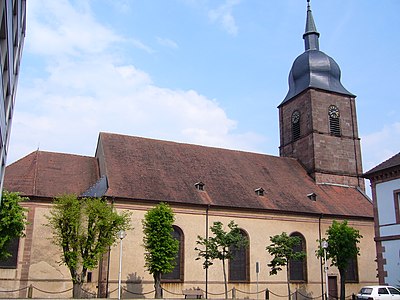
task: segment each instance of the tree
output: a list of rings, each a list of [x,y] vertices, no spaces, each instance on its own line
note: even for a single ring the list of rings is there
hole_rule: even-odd
[[[296,236],[288,236],[286,232],[282,232],[281,234],[270,237],[271,244],[266,247],[266,249],[273,258],[268,265],[271,269],[269,273],[271,275],[275,275],[282,270],[282,267],[286,267],[286,274],[287,282],[288,296],[289,300],[290,300],[291,293],[289,279],[289,269],[288,265],[291,260],[301,260],[305,258],[306,254],[304,251],[295,252],[294,247],[300,245],[301,241],[300,237]]]
[[[3,191],[2,200],[0,210],[0,260],[4,260],[11,256],[8,250],[10,243],[13,239],[23,237],[24,235],[25,226],[27,225],[26,217],[25,213],[28,211],[20,205],[20,202],[28,200],[28,198],[19,196],[19,194],[15,192],[11,192]]]
[[[357,245],[362,237],[357,229],[348,226],[347,221],[339,222],[335,220],[326,232],[327,238],[319,239],[319,248],[317,251],[317,256],[320,257],[324,255],[324,250],[321,245],[324,240],[329,244],[326,250],[327,259],[331,259],[331,266],[335,266],[338,268],[340,276],[340,299],[345,300],[345,292],[346,270],[351,259],[355,259],[360,253],[360,249]]]
[[[225,296],[226,300],[228,298],[227,279],[225,261],[230,259],[234,259],[234,250],[249,246],[247,238],[243,236],[237,224],[232,221],[228,224],[229,232],[224,231],[222,223],[217,221],[213,223],[210,229],[214,236],[206,238],[199,236],[196,244],[204,248],[195,247],[195,250],[198,251],[198,255],[197,260],[204,258],[203,266],[205,269],[212,265],[213,265],[213,260],[217,259],[222,261],[223,274],[224,278]]]
[[[179,249],[179,241],[175,239],[172,235],[175,218],[173,211],[167,203],[160,203],[152,209],[147,212],[142,222],[144,235],[143,240],[145,251],[145,266],[150,273],[153,274],[155,291],[155,298],[162,298],[161,283],[161,278],[162,274],[171,272],[174,268],[175,264],[175,260]]]
[[[87,271],[97,267],[100,259],[117,240],[117,233],[121,230],[126,230],[130,229],[130,215],[127,211],[119,214],[115,211],[112,206],[108,205],[106,200],[101,198],[79,198],[74,195],[66,195],[54,199],[54,205],[50,211],[50,215],[46,216],[48,220],[47,226],[51,228],[53,236],[52,242],[56,245],[62,248],[61,260],[69,269],[73,285],[73,298],[81,298],[82,286],[86,279]]]

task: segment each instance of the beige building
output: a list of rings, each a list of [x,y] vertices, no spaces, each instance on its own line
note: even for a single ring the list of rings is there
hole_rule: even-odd
[[[123,298],[153,298],[153,279],[144,266],[144,250],[142,246],[142,220],[145,213],[161,201],[169,203],[176,215],[174,235],[181,243],[175,271],[163,277],[164,298],[183,298],[182,290],[198,288],[206,292],[208,298],[223,298],[222,266],[218,261],[206,271],[195,251],[197,237],[210,235],[209,227],[217,220],[227,224],[233,219],[249,240],[249,248],[238,253],[236,259],[228,263],[228,277],[230,294],[235,293],[236,298],[265,298],[265,290],[269,288],[271,300],[287,295],[285,270],[271,277],[267,265],[272,260],[265,249],[271,236],[284,232],[299,236],[302,242],[298,250],[305,250],[308,256],[302,261],[289,263],[290,283],[298,298],[319,298],[325,292],[324,273],[321,259],[316,258],[317,240],[323,237],[333,220],[346,220],[363,235],[360,245],[360,256],[352,262],[347,272],[347,294],[356,293],[362,285],[377,284],[376,257],[374,238],[373,205],[364,193],[360,147],[355,110],[355,97],[340,84],[340,69],[334,60],[319,50],[318,37],[311,11],[308,6],[305,39],[305,52],[295,60],[289,76],[289,92],[279,107],[281,141],[279,157],[262,154],[193,145],[108,133],[100,133],[95,157],[39,151],[33,152],[7,167],[5,186],[8,191],[17,191],[31,200],[23,204],[29,209],[26,237],[15,244],[15,254],[6,268],[0,269],[0,291],[14,291],[3,295],[9,297],[25,297],[29,291],[36,297],[70,297],[72,285],[68,270],[59,263],[60,250],[51,245],[49,229],[44,226],[53,198],[63,194],[106,197],[119,210],[132,211],[132,229],[123,240],[122,273]],[[85,288],[92,295],[116,297],[119,260],[119,243],[103,259],[98,269],[92,270]],[[332,298],[338,295],[339,271],[331,266],[328,271],[329,293]]]

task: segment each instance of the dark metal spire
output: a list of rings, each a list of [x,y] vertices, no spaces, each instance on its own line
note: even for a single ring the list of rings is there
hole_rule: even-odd
[[[305,50],[319,50],[319,40],[318,40],[320,35],[317,31],[312,14],[311,8],[310,5],[310,0],[307,0],[307,15],[305,31],[303,38],[305,42]]]
[[[314,88],[337,93],[354,97],[356,97],[345,89],[340,81],[341,73],[339,65],[330,57],[321,51],[319,49],[319,34],[316,29],[310,6],[310,0],[307,0],[307,15],[305,31],[303,38],[305,42],[305,51],[297,57],[292,66],[289,76],[289,90],[284,100],[279,106],[281,106],[309,88]]]

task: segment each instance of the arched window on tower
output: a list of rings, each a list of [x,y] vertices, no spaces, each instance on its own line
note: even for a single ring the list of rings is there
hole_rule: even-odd
[[[300,129],[300,112],[296,110],[292,113],[291,119],[292,127],[292,140],[295,141],[299,139],[301,134]]]
[[[299,260],[290,260],[289,263],[289,281],[292,282],[307,282],[307,260],[305,256],[303,259]],[[301,233],[297,232],[290,234],[290,236],[295,236],[299,238],[301,243],[295,246],[294,246],[293,250],[296,252],[304,251],[306,254],[306,242],[304,237]]]
[[[249,268],[249,246],[246,247],[230,249],[233,251],[233,259],[229,259],[229,263],[228,278],[229,282],[249,282],[249,273],[250,275]],[[240,234],[248,240],[249,240],[248,235],[244,230],[240,229]]]
[[[173,225],[173,229],[172,236],[179,241],[179,248],[176,259],[175,260],[175,266],[173,271],[169,273],[163,274],[161,278],[162,282],[183,282],[184,278],[184,235],[182,230],[177,226]]]
[[[340,119],[340,113],[338,107],[334,105],[330,105],[328,109],[329,122],[329,126],[331,135],[337,136],[341,136]]]

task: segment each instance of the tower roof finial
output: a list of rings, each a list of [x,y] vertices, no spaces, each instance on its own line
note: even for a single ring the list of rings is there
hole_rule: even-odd
[[[310,4],[310,0],[307,0],[307,14],[305,32],[303,36],[303,38],[305,41],[305,50],[319,50],[319,35],[320,35],[317,31],[314,21],[312,13]]]

